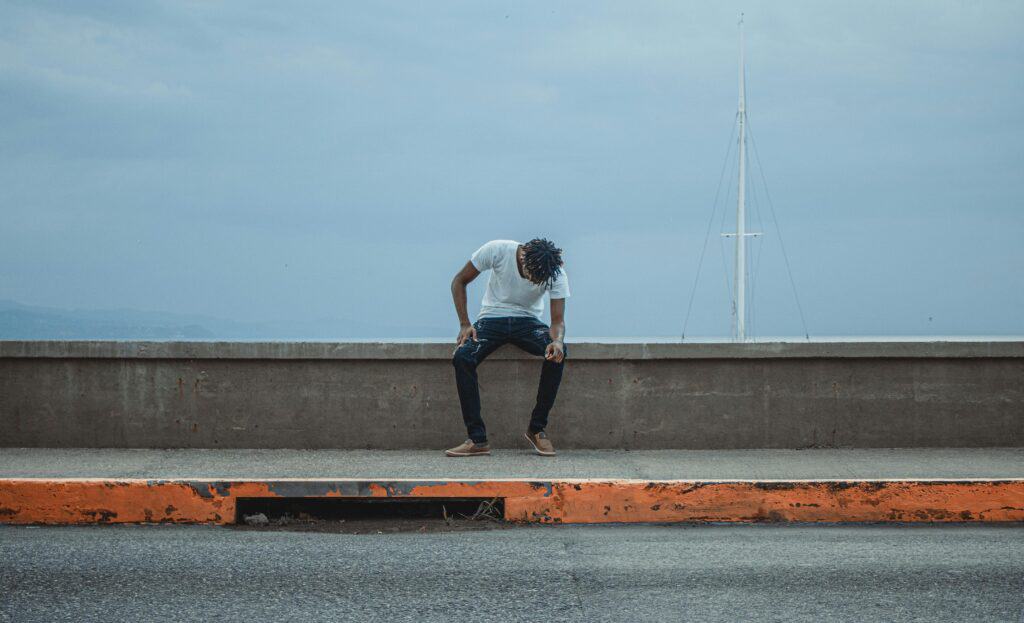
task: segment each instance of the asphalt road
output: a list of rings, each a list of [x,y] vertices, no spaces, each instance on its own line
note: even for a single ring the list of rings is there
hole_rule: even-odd
[[[172,526],[125,526],[48,528],[0,527],[0,621],[253,621],[257,620],[468,621],[994,621],[1020,623],[1024,606],[1024,526],[813,526],[755,525],[751,526],[647,526],[535,527],[488,531],[367,535],[246,531],[228,528]]]

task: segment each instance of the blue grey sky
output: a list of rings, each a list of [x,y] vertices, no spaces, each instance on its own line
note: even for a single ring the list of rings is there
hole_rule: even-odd
[[[2,2],[0,12],[0,299],[63,308],[127,308],[201,314],[249,322],[370,320],[389,326],[436,327],[439,336],[458,331],[448,288],[450,279],[478,246],[489,239],[548,237],[563,247],[573,293],[566,310],[569,336],[679,336],[736,115],[737,15],[746,12],[749,118],[811,335],[1022,334],[1024,238],[1024,4],[1017,2],[723,2],[717,3],[381,2]],[[754,291],[754,332],[763,336],[803,333],[776,233],[762,194],[750,227],[763,230]],[[728,244],[718,234],[731,228],[716,216],[687,331],[691,335],[729,335]],[[483,283],[471,286],[471,310],[478,308]]]

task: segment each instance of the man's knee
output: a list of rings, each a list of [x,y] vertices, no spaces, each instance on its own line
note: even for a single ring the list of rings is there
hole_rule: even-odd
[[[477,366],[477,361],[472,349],[464,345],[458,348],[457,348],[452,358],[452,363],[455,368],[471,368]]]

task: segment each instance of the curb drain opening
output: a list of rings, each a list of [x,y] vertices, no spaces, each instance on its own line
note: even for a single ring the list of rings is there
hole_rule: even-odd
[[[370,522],[393,521],[439,522],[450,523],[454,521],[504,521],[504,498],[485,499],[477,498],[407,498],[279,497],[259,497],[254,498],[239,498],[236,503],[235,524],[262,525],[272,524],[283,525],[293,522]]]

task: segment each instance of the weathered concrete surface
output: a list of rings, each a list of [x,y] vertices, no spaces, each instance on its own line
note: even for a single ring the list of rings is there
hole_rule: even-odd
[[[83,341],[10,341],[0,341],[0,357],[178,359],[450,359],[453,345],[446,342],[259,342]],[[996,341],[822,342],[676,343],[657,342],[643,343],[572,343],[573,359],[627,359],[818,358],[870,358],[887,357],[916,358],[953,358],[1024,357],[1024,342],[1003,340]],[[503,348],[491,356],[495,359],[531,359],[528,355],[514,348]]]
[[[296,450],[280,449],[240,450],[176,449],[172,450],[11,448],[0,451],[0,479],[25,478],[145,479],[332,479],[344,478],[370,480],[496,480],[500,479],[553,480],[582,479],[622,480],[803,480],[1024,479],[1024,448],[955,448],[763,450],[650,450],[644,451],[580,450],[563,451],[554,459],[534,455],[525,448],[494,451],[493,456],[469,459],[452,459],[437,451]]]
[[[510,450],[488,458],[450,459],[435,451],[243,450],[9,449],[0,454],[0,523],[116,523],[129,522],[230,523],[236,520],[236,499],[256,497],[390,497],[502,499],[508,520],[559,523],[718,521],[966,521],[995,522],[1024,520],[1024,448],[990,449],[635,451],[568,451],[556,460]]]
[[[503,500],[504,519],[514,522],[563,523],[745,522],[1024,522],[1024,480],[889,480],[839,481],[829,480],[761,481],[531,480],[398,480],[324,479],[230,480],[202,479],[174,480],[144,479],[0,479],[0,523],[65,525],[101,523],[237,523],[238,500],[257,498],[367,498]]]
[[[941,447],[1024,447],[1024,342],[677,344],[570,344],[566,373],[549,429],[559,448],[648,449],[666,448]],[[441,449],[465,438],[450,362],[452,344],[421,344],[49,342],[0,342],[0,447],[311,448]],[[507,346],[479,368],[485,417],[492,442],[500,447],[517,445],[533,404],[540,363]]]

